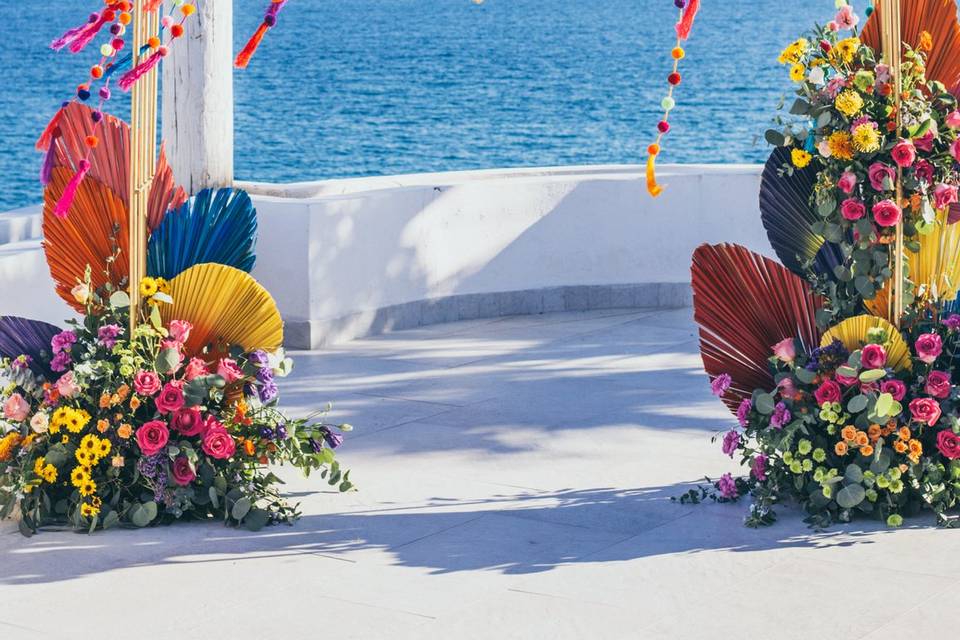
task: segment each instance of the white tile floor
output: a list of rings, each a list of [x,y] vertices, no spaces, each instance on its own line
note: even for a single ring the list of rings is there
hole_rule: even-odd
[[[679,506],[668,501],[702,476],[734,469],[709,437],[730,423],[729,413],[711,396],[700,366],[691,311],[569,313],[442,325],[357,341],[329,351],[296,354],[299,368],[285,387],[285,405],[298,413],[334,400],[335,418],[357,426],[341,453],[361,491],[339,496],[289,473],[283,474],[306,514],[299,524],[251,534],[208,524],[82,535],[52,532],[24,540],[5,523],[0,536],[0,638],[260,638],[264,637],[601,639],[864,638],[871,640],[950,633],[960,597],[960,532],[931,529],[926,518],[894,532],[868,522],[815,535],[788,509],[777,526],[759,532],[741,527],[745,506]]]

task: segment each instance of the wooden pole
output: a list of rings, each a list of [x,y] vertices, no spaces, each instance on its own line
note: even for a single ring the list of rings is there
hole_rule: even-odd
[[[882,52],[883,60],[890,68],[891,80],[894,91],[894,106],[896,113],[896,121],[898,136],[901,128],[901,91],[902,37],[900,0],[879,0],[877,8],[880,12]],[[904,308],[903,296],[904,244],[902,215],[900,222],[897,224],[893,256],[892,301],[891,320],[899,329]],[[902,207],[902,168],[898,168],[898,173],[895,192],[897,205]]]
[[[186,31],[163,61],[163,138],[176,181],[192,195],[203,188],[231,186],[233,182],[234,123],[233,86],[233,4],[232,0],[206,0],[197,4],[197,12],[184,26]]]
[[[131,339],[138,323],[141,303],[139,288],[140,281],[146,274],[147,228],[148,203],[150,188],[155,172],[156,160],[158,79],[156,67],[134,84],[131,91],[131,104],[129,164],[129,236],[128,240],[129,262],[130,330]],[[133,55],[132,65],[135,66],[152,53],[151,49],[142,50],[150,37],[156,35],[159,29],[159,11],[145,12],[140,2],[134,2],[132,23]]]

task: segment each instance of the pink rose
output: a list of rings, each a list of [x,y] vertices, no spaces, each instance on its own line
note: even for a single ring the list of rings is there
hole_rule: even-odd
[[[885,191],[892,191],[894,187],[894,182],[896,174],[895,170],[891,167],[880,162],[874,162],[868,169],[868,177],[874,190],[882,192]]]
[[[925,386],[925,392],[936,398],[943,399],[949,396],[951,389],[951,382],[949,373],[941,371],[931,371],[927,378]]]
[[[902,168],[907,168],[912,165],[916,158],[916,150],[913,143],[908,140],[900,140],[891,151],[891,157],[898,166]]]
[[[217,374],[224,378],[227,384],[229,384],[243,378],[243,373],[237,365],[235,361],[236,360],[224,358],[219,360],[217,368]]]
[[[134,377],[134,387],[137,393],[143,396],[153,396],[161,389],[161,382],[159,376],[153,372],[140,370]]]
[[[861,200],[854,198],[849,198],[842,201],[840,209],[841,209],[841,214],[846,220],[853,221],[859,220],[861,218],[866,214],[866,208]]]
[[[8,420],[15,422],[21,422],[25,420],[29,414],[30,406],[28,402],[18,393],[13,393],[4,404],[3,409],[4,417]]]
[[[865,368],[872,369],[879,369],[885,366],[887,359],[887,355],[883,346],[878,344],[866,344],[861,351],[861,363]]]
[[[914,174],[917,179],[925,182],[930,185],[933,181],[935,171],[933,165],[928,161],[924,159],[918,159],[914,166]]]
[[[173,374],[178,370],[183,361],[184,357],[182,351],[183,344],[174,340],[169,339],[161,341],[161,351],[173,351],[176,355],[176,360],[173,367],[164,373]]]
[[[945,123],[949,128],[956,129],[960,128],[960,111],[954,110],[947,115],[945,119]]]
[[[195,408],[182,408],[173,414],[170,423],[170,427],[184,436],[196,436],[201,434],[204,430],[204,423],[199,410]]]
[[[209,456],[216,459],[228,459],[235,453],[235,441],[226,430],[221,428],[209,430],[203,437],[202,446],[203,451]]]
[[[958,436],[948,429],[938,433],[937,438],[937,446],[940,452],[948,459],[953,460],[960,458],[960,436]]]
[[[168,326],[169,337],[173,340],[180,343],[185,343],[187,340],[193,327],[191,323],[181,320],[172,320]]]
[[[61,396],[68,398],[74,397],[81,392],[81,388],[77,383],[73,372],[69,371],[61,376],[56,383],[56,387]]]
[[[159,420],[155,420],[146,423],[136,430],[136,439],[144,456],[151,456],[161,451],[166,445],[169,439],[169,432],[166,424]]]
[[[872,210],[874,218],[878,225],[885,227],[892,227],[897,225],[901,218],[901,210],[899,206],[895,204],[892,200],[887,199],[879,202],[873,205]]]
[[[798,394],[798,392],[791,378],[785,377],[777,385],[781,397],[792,400],[796,398]]]
[[[874,393],[879,391],[879,384],[875,381],[871,382],[861,383],[859,387],[861,393],[864,394]]]
[[[916,398],[910,402],[909,407],[911,413],[914,420],[925,424],[932,427],[936,424],[941,415],[941,411],[939,403],[935,400],[931,398]]]
[[[846,387],[851,386],[859,381],[858,376],[845,376],[837,372],[835,375],[836,380],[841,384]]]
[[[855,173],[849,171],[845,171],[838,180],[837,185],[842,192],[849,195],[853,192],[857,184],[857,177]]]
[[[191,358],[184,370],[184,378],[189,381],[201,376],[208,375],[209,371],[204,361],[198,358]]]
[[[211,431],[218,430],[226,430],[223,424],[219,421],[212,415],[208,415],[203,424],[202,434],[205,434]]]
[[[917,149],[930,153],[933,149],[933,143],[937,134],[936,127],[932,125],[928,131],[924,135],[914,139],[914,145]]]
[[[185,401],[183,393],[179,385],[172,383],[167,383],[155,400],[156,407],[159,413],[164,414],[172,413],[180,410],[183,406]]]
[[[828,380],[824,382],[815,390],[814,395],[819,405],[822,405],[829,402],[832,403],[839,402],[842,395],[841,387],[833,380]]]
[[[897,402],[902,401],[906,393],[906,385],[902,381],[894,379],[882,381],[880,387],[880,392],[890,394]]]
[[[171,467],[171,474],[175,483],[180,486],[187,486],[195,479],[196,474],[189,461],[185,456],[178,456]]]
[[[936,209],[941,209],[950,205],[958,201],[958,188],[955,186],[944,184],[938,184],[934,190],[934,205]]]
[[[778,359],[786,363],[791,363],[796,357],[795,343],[793,338],[786,338],[771,347],[774,354]]]
[[[960,162],[960,138],[956,139],[950,146],[950,152],[953,158],[959,162]]]
[[[937,334],[929,333],[931,334],[922,334],[916,341],[914,346],[918,357],[921,361],[928,364],[932,364],[942,352],[942,338]]]

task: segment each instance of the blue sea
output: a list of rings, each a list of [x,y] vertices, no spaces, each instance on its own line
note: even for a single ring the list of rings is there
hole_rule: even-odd
[[[241,179],[284,182],[342,177],[500,167],[642,162],[658,121],[677,12],[671,0],[485,0],[480,6],[469,0],[290,0],[247,71],[236,71],[236,176]],[[775,58],[784,45],[816,21],[825,22],[834,14],[834,0],[704,0],[681,70],[683,78],[661,161],[691,163],[762,162],[768,153],[761,136],[790,82]],[[48,50],[48,42],[83,19],[101,0],[0,3],[0,65],[7,77],[0,94],[0,211],[42,199],[37,177],[40,158],[32,143],[56,108],[86,76],[94,49],[78,56]],[[234,0],[237,49],[260,22],[266,0]],[[117,90],[110,110],[122,115],[128,110]]]

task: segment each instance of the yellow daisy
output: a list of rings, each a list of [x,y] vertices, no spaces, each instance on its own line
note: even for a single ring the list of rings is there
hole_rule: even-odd
[[[793,149],[791,152],[791,159],[794,166],[800,169],[802,169],[809,165],[812,159],[811,154],[804,150],[800,149]]]

